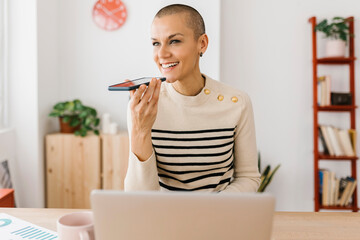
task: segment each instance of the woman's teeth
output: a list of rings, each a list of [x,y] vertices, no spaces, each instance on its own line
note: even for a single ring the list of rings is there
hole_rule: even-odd
[[[178,63],[179,62],[174,62],[176,63],[162,64],[163,69],[164,68],[168,68],[176,66]]]

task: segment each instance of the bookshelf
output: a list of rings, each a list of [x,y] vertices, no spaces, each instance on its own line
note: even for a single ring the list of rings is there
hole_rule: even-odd
[[[317,58],[317,38],[316,33],[314,30],[317,23],[316,17],[311,17],[309,21],[312,27],[312,36],[313,80],[313,120],[314,154],[314,199],[315,203],[314,205],[316,213],[322,209],[335,210],[351,210],[355,212],[359,211],[357,199],[357,186],[352,196],[353,201],[348,206],[323,206],[320,201],[319,190],[319,161],[344,161],[350,163],[351,171],[351,177],[357,181],[357,173],[356,162],[359,158],[357,156],[353,157],[345,156],[336,156],[326,155],[319,152],[319,146],[318,142],[319,136],[318,128],[319,124],[318,119],[318,114],[322,112],[332,112],[335,114],[339,112],[346,112],[350,114],[350,129],[356,129],[355,112],[357,108],[355,105],[355,61],[356,59],[354,53],[354,38],[349,38],[349,57],[327,58]],[[318,83],[317,85],[318,77],[318,64],[335,65],[349,65],[349,70],[350,92],[352,95],[352,104],[347,106],[318,106],[317,102],[318,100]],[[347,18],[353,21],[349,21],[349,31],[352,35],[354,32],[354,18],[352,17]]]

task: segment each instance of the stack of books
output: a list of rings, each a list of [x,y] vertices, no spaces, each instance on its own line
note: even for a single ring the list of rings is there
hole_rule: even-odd
[[[357,183],[355,179],[351,177],[341,178],[342,179],[336,178],[335,173],[324,169],[320,169],[319,172],[319,179],[320,183],[319,185],[320,201],[323,206],[346,206],[350,204],[352,197],[356,187]]]
[[[323,125],[319,125],[318,129],[319,131],[319,135],[320,141],[324,151],[324,155],[339,156],[343,156],[354,157],[356,154],[356,139],[357,135],[356,130],[352,129],[341,129],[331,126]]]

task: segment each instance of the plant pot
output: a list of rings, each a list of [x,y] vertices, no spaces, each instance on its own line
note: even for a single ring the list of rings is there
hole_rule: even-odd
[[[59,117],[60,127],[60,132],[63,133],[74,133],[75,131],[80,129],[80,123],[79,125],[74,127],[70,126],[70,121],[66,123],[65,123],[62,121],[63,117]]]
[[[326,57],[345,57],[345,45],[346,45],[345,41],[337,39],[338,40],[328,40],[326,44]]]

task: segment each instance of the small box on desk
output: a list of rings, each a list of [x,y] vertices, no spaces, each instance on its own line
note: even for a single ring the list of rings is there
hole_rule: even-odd
[[[15,207],[14,194],[14,190],[12,189],[0,189],[0,207],[11,207],[11,208]]]

